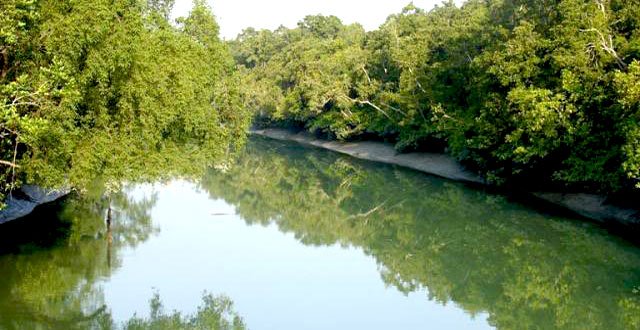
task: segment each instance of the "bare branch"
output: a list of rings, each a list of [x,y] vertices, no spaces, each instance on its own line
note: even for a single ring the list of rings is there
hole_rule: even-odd
[[[595,32],[598,36],[600,40],[600,46],[603,50],[611,55],[616,61],[618,66],[621,70],[626,71],[627,69],[627,65],[620,57],[614,47],[613,37],[610,34],[606,36],[599,30],[595,28],[588,29],[582,29],[581,32]]]
[[[361,101],[363,100],[356,100],[352,99],[353,102],[363,105],[367,105],[370,106],[380,112],[384,115],[389,119],[391,119],[389,115],[382,109],[378,106],[374,104],[367,100]]]
[[[0,164],[3,165],[4,165],[14,168],[20,168],[20,166],[14,163],[8,161],[0,160]]]
[[[386,103],[381,103],[382,105],[391,109],[401,114],[406,116],[406,113],[398,108],[390,105]]]
[[[12,166],[12,185],[11,183],[12,190],[15,185],[16,179],[16,169],[18,166],[17,164],[16,166],[17,158],[18,148],[20,136],[16,136],[14,149],[13,158],[13,162],[14,166]]]
[[[366,69],[364,65],[362,65],[361,68],[364,72],[369,84],[372,84],[372,81],[367,70]]]
[[[7,125],[1,124],[0,125],[0,129],[7,131],[14,135],[18,136],[21,134],[18,131],[11,129],[7,127],[5,126]]]
[[[598,7],[602,12],[606,19],[606,9],[605,4],[603,0],[595,0],[596,4]]]
[[[33,102],[17,102],[12,103],[12,106],[19,106],[28,105],[36,107],[40,107],[41,105],[41,104]]]

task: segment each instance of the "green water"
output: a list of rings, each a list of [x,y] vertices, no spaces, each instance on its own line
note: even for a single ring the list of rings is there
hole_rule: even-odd
[[[234,166],[224,172],[214,171],[194,182],[179,180],[130,187],[105,198],[100,188],[42,210],[30,218],[0,227],[0,329],[169,328],[177,327],[275,329],[640,329],[640,249],[594,225],[456,183],[395,167],[364,162],[296,144],[253,138]],[[104,222],[109,204],[112,208],[112,227],[107,229]]]

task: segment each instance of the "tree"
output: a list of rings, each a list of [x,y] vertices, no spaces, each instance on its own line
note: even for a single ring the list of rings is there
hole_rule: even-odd
[[[81,190],[97,177],[118,182],[152,177],[145,161],[153,158],[158,170],[178,161],[172,157],[182,148],[186,163],[200,164],[202,172],[208,166],[223,162],[242,145],[249,118],[240,105],[238,78],[233,71],[233,59],[218,38],[218,25],[203,1],[197,1],[190,16],[182,20],[178,29],[167,22],[172,1],[15,1],[3,4],[2,37],[3,71],[0,83],[0,133],[3,137],[1,147],[0,198],[23,182],[31,182],[50,187],[71,186]]]
[[[261,125],[291,125],[340,139],[371,137],[382,138],[395,143],[397,149],[447,151],[495,184],[542,189],[576,190],[616,194],[638,195],[638,134],[637,95],[634,91],[639,58],[639,14],[637,1],[573,0],[551,1],[512,0],[469,0],[458,8],[451,0],[427,12],[410,5],[388,19],[378,30],[357,36],[333,17],[307,16],[296,28],[243,35],[232,43],[247,80],[256,82],[248,99],[265,101],[246,102],[254,110]]]

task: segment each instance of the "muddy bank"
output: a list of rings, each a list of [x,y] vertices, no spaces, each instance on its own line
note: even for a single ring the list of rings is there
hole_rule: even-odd
[[[32,185],[25,185],[6,199],[6,207],[0,211],[0,224],[21,218],[31,213],[37,207],[41,205],[53,202],[65,196],[69,193],[69,190],[48,190]]]
[[[314,146],[330,150],[362,159],[402,166],[438,176],[458,181],[484,184],[484,180],[480,176],[465,169],[451,157],[443,154],[429,153],[412,153],[400,154],[391,145],[380,142],[367,141],[355,142],[345,142],[321,140],[306,132],[295,133],[284,129],[263,129],[250,131],[254,134],[280,140],[294,141],[302,144]]]
[[[257,135],[279,140],[293,141],[303,144],[326,149],[362,159],[401,166],[449,179],[464,182],[478,184],[486,184],[485,180],[478,175],[467,170],[453,158],[444,154],[418,152],[401,154],[396,151],[391,144],[381,142],[367,141],[349,142],[329,141],[317,138],[306,132],[295,132],[284,129],[269,128],[252,130],[251,134]],[[605,196],[589,194],[578,194],[539,192],[529,192],[530,196],[553,204],[569,210],[584,217],[601,222],[617,226],[631,227],[635,229],[640,229],[640,209],[632,209],[618,206],[608,203]]]

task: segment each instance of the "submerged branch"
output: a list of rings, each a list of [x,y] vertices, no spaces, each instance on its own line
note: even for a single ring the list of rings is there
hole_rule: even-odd
[[[376,212],[382,208],[387,202],[387,201],[383,202],[382,203],[366,212],[353,215],[349,216],[348,219],[359,218],[365,218]]]

